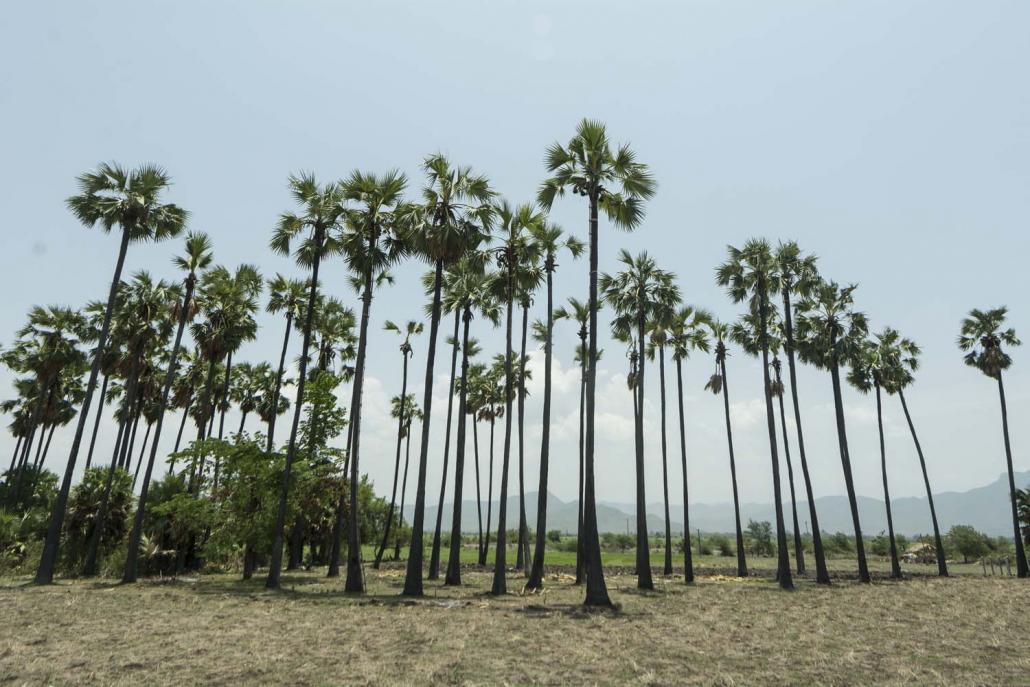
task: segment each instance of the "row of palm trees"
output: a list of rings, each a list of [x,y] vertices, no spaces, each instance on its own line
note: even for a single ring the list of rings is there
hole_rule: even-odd
[[[394,405],[397,433],[390,517],[374,561],[377,566],[385,553],[400,481],[402,514],[409,464],[400,472],[401,443],[409,445],[413,417],[421,420],[410,544],[403,594],[423,594],[425,511],[436,351],[442,317],[454,315],[442,478],[428,571],[430,580],[439,575],[452,420],[456,418],[451,543],[460,541],[468,423],[471,415],[480,528],[478,559],[485,564],[492,530],[490,497],[484,540],[479,489],[478,422],[490,422],[488,495],[492,495],[494,428],[503,420],[493,594],[506,593],[509,471],[517,431],[520,504],[516,567],[527,570],[530,589],[542,587],[549,459],[552,340],[555,320],[573,319],[579,326],[576,356],[581,375],[578,581],[585,581],[587,605],[610,605],[601,565],[594,487],[594,457],[598,311],[603,301],[612,310],[612,335],[628,347],[635,433],[638,586],[653,588],[644,507],[644,400],[646,360],[657,360],[661,405],[661,445],[666,546],[663,572],[672,574],[665,348],[675,361],[686,532],[690,532],[682,366],[692,353],[714,351],[716,368],[706,387],[723,396],[736,518],[738,574],[746,575],[727,380],[728,343],[761,357],[776,516],[779,585],[792,588],[776,426],[776,398],[790,488],[797,573],[805,574],[784,403],[781,351],[786,354],[800,464],[811,516],[817,582],[829,584],[805,449],[796,376],[797,359],[830,372],[843,473],[853,517],[861,580],[870,581],[858,515],[841,393],[841,369],[859,390],[875,392],[882,419],[881,391],[900,398],[919,456],[931,509],[940,575],[948,574],[924,459],[903,392],[913,382],[919,348],[890,328],[871,338],[865,316],[854,308],[853,287],[824,280],[796,244],[753,240],[730,250],[715,279],[747,312],[733,325],[716,321],[706,310],[682,304],[673,276],[647,255],[619,254],[620,271],[612,275],[598,273],[599,215],[627,231],[639,225],[657,183],[628,146],[614,146],[600,122],[583,120],[568,144],[553,144],[546,152],[547,175],[534,204],[513,205],[499,198],[486,177],[436,154],[425,159],[421,199],[407,201],[405,175],[356,172],[339,182],[319,183],[310,173],[291,177],[288,184],[299,209],[282,214],[270,244],[275,253],[292,256],[307,273],[305,279],[270,279],[267,310],[285,317],[285,332],[278,366],[233,363],[234,352],[258,334],[254,317],[265,282],[254,266],[212,267],[210,240],[190,233],[178,265],[185,275],[181,284],[169,284],[140,273],[123,283],[122,273],[130,243],[161,240],[184,232],[188,213],[161,198],[171,181],[161,169],[145,166],[130,172],[110,163],[79,177],[80,190],[67,204],[84,225],[122,232],[109,300],[88,307],[88,323],[76,323],[73,311],[38,309],[20,338],[26,343],[5,354],[31,376],[20,410],[15,465],[28,466],[30,447],[82,406],[35,581],[48,584],[53,579],[68,495],[98,380],[103,375],[102,394],[118,400],[119,436],[110,469],[129,466],[140,418],[150,442],[123,580],[133,582],[147,494],[167,408],[183,409],[176,450],[188,415],[196,423],[198,441],[223,432],[230,401],[240,406],[240,434],[249,412],[256,411],[267,426],[267,451],[275,451],[276,417],[290,409],[282,390],[291,335],[301,333],[293,408],[266,587],[279,587],[289,494],[310,362],[323,371],[339,356],[352,380],[346,459],[348,491],[340,494],[329,575],[338,575],[346,526],[346,591],[364,592],[358,519],[363,392],[372,303],[376,291],[392,282],[391,269],[406,259],[428,263],[427,356],[421,409],[407,391],[413,338],[425,333],[421,321],[386,327],[401,336],[402,384]],[[528,339],[531,329],[544,351],[544,388],[536,546],[531,554],[525,507],[524,432]],[[1019,344],[1012,330],[1001,331],[1005,311],[971,312],[960,341],[970,363],[998,380],[1008,435],[1001,373],[1011,362],[1001,347]],[[555,308],[552,282],[562,254],[577,257],[589,253],[588,299]],[[589,243],[585,245],[550,222],[546,213],[569,192],[587,199]],[[319,276],[324,260],[342,257],[362,306],[358,316],[324,293]],[[471,334],[476,315],[505,328],[505,351],[489,366],[473,362],[479,348]],[[881,458],[894,574],[900,574],[891,518],[881,420]],[[461,584],[460,546],[451,545],[444,584]],[[529,326],[533,294],[545,287],[545,318]],[[685,579],[694,580],[690,546],[684,546]],[[187,324],[196,349],[191,354],[181,347]],[[202,461],[190,481],[193,490],[207,468]],[[1020,575],[1027,568],[1016,529]],[[39,472],[44,454],[38,447],[31,466]],[[87,355],[78,348],[79,337],[93,347]],[[218,458],[210,468],[217,485]]]

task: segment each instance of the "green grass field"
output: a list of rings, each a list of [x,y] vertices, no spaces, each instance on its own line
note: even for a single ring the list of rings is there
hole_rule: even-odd
[[[1030,655],[1027,650],[1030,584],[1011,577],[985,577],[973,566],[957,566],[953,578],[937,579],[925,565],[907,569],[908,579],[899,582],[877,575],[873,585],[861,585],[849,577],[854,561],[833,559],[834,585],[826,589],[804,578],[792,594],[779,591],[772,580],[772,558],[752,559],[753,576],[743,580],[725,575],[733,560],[707,557],[699,562],[697,584],[687,587],[680,576],[656,577],[656,591],[640,593],[620,556],[607,556],[607,579],[616,610],[585,611],[562,552],[555,552],[542,593],[523,593],[524,578],[514,570],[508,573],[509,594],[498,599],[488,594],[492,573],[466,565],[461,588],[426,581],[426,597],[417,600],[400,598],[404,562],[386,564],[377,572],[366,566],[367,595],[344,595],[341,580],[326,580],[324,569],[285,574],[282,592],[265,592],[260,575],[248,583],[231,574],[209,574],[123,586],[111,581],[64,581],[49,587],[32,587],[26,578],[0,578],[0,684],[229,684],[823,684],[916,683],[1026,684],[1030,679]]]

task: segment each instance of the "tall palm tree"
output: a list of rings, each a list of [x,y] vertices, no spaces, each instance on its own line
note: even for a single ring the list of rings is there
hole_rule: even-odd
[[[477,555],[483,558],[484,546],[484,539],[482,509],[482,495],[480,471],[480,457],[478,431],[478,423],[485,413],[489,402],[489,392],[487,384],[487,368],[485,364],[477,363],[469,366],[467,383],[468,389],[468,395],[466,403],[466,411],[472,421],[473,435],[474,466],[475,470],[478,534]],[[469,344],[478,351],[478,343],[473,340]],[[485,560],[481,560],[479,565],[485,565]]]
[[[505,303],[505,347],[503,373],[503,383],[505,403],[504,413],[505,423],[501,470],[498,519],[498,531],[495,552],[494,575],[491,594],[502,595],[506,593],[506,525],[508,484],[512,431],[512,403],[520,389],[514,369],[515,362],[512,342],[514,302],[518,295],[518,280],[520,264],[529,260],[529,247],[525,231],[534,224],[543,221],[543,215],[527,203],[514,207],[503,200],[496,209],[502,245],[495,252],[498,268],[493,280],[493,289],[498,301]]]
[[[172,387],[177,377],[179,353],[185,327],[195,314],[194,294],[198,274],[209,266],[212,259],[212,249],[209,237],[203,233],[190,233],[186,238],[184,255],[176,257],[173,261],[178,268],[186,272],[182,287],[182,299],[178,307],[178,324],[168,363],[159,409],[155,424],[153,439],[130,535],[122,581],[128,583],[137,582],[138,554],[152,474],[163,426],[164,415],[168,405]]]
[[[293,255],[300,264],[310,267],[309,291],[303,328],[303,341],[300,359],[295,406],[273,534],[272,553],[265,588],[278,589],[280,585],[283,545],[283,537],[293,465],[295,458],[297,437],[303,404],[313,320],[318,289],[318,275],[322,258],[340,249],[331,233],[339,227],[343,210],[343,194],[338,184],[332,183],[320,185],[311,173],[303,173],[289,177],[289,188],[294,199],[302,208],[301,214],[283,213],[270,243],[272,250],[281,255]]]
[[[797,346],[802,360],[831,373],[839,448],[854,528],[860,580],[866,583],[870,581],[855,492],[846,430],[840,379],[840,367],[847,364],[854,358],[867,335],[868,329],[864,314],[853,310],[853,293],[856,286],[841,287],[835,282],[823,282],[812,288],[811,294],[798,303]]]
[[[520,350],[517,358],[525,364],[527,360],[527,341],[529,330],[529,309],[533,300],[533,294],[543,281],[543,271],[538,263],[540,247],[532,237],[527,240],[525,253],[518,266],[516,281],[516,287],[518,294],[518,302],[522,312]],[[519,442],[518,468],[519,472],[519,524],[516,553],[516,568],[525,572],[528,577],[530,556],[528,551],[529,541],[525,502],[525,400],[528,393],[524,385],[527,376],[526,369],[519,371],[519,382],[517,402],[517,431]],[[527,229],[543,224],[545,220],[541,216],[541,220],[531,225]]]
[[[162,193],[171,185],[170,176],[158,167],[147,164],[129,172],[115,163],[102,163],[96,171],[82,174],[78,179],[79,193],[69,198],[67,204],[75,216],[87,227],[101,226],[108,233],[116,226],[121,230],[121,241],[106,308],[80,413],[60,489],[54,502],[42,554],[35,578],[36,584],[51,584],[55,570],[74,469],[101,365],[113,310],[129,242],[159,241],[176,236],[185,228],[187,212],[175,205],[160,202]]]
[[[729,326],[712,318],[706,323],[715,342],[715,371],[706,384],[704,388],[717,395],[721,393],[723,398],[733,497],[734,501],[737,566],[737,576],[746,578],[748,574],[741,523],[732,429],[726,365],[726,359],[729,354],[725,342],[730,336]]]
[[[683,381],[682,369],[684,360],[688,359],[692,351],[698,350],[707,353],[711,350],[707,330],[709,322],[713,319],[711,313],[691,306],[681,306],[674,314],[670,323],[668,344],[672,346],[674,360],[676,364],[679,431],[681,450],[681,464],[683,479],[684,519],[684,559],[685,581],[689,584],[694,582],[694,573],[692,561],[689,510],[689,497],[686,452]]]
[[[408,180],[401,172],[393,171],[380,175],[355,171],[340,184],[343,196],[349,204],[346,214],[346,222],[340,239],[346,261],[352,273],[362,278],[360,291],[362,303],[354,381],[352,388],[350,442],[348,454],[350,504],[348,524],[348,544],[346,592],[364,592],[364,582],[360,553],[359,508],[360,454],[362,398],[371,306],[377,276],[384,274],[404,253],[404,238],[407,209],[401,198]]]
[[[891,566],[891,577],[897,579],[902,577],[894,528],[887,471],[887,465],[882,406],[882,392],[891,372],[890,351],[886,349],[890,346],[885,339],[886,332],[878,336],[878,341],[868,340],[862,342],[851,364],[848,380],[851,385],[862,393],[875,392],[882,479],[888,528],[889,549]]]
[[[801,418],[796,371],[795,341],[793,323],[792,296],[804,297],[810,294],[813,287],[820,281],[816,266],[817,258],[813,255],[803,255],[797,243],[791,241],[778,244],[776,255],[780,272],[780,284],[783,309],[783,344],[787,357],[793,408],[798,441],[798,450],[806,491],[812,530],[813,553],[816,564],[816,583],[830,585],[828,569],[826,565],[813,489],[809,472]],[[805,572],[799,563],[799,574]]]
[[[410,461],[411,427],[413,420],[424,421],[424,415],[417,403],[414,394],[409,394],[405,400],[406,416],[404,420],[405,455],[404,469],[401,484],[401,499],[398,514],[398,530],[403,528],[407,478]],[[400,555],[401,539],[399,532],[395,539],[393,561],[399,560]],[[401,417],[399,413],[400,407],[400,399],[395,397],[392,401],[392,413],[394,417]]]
[[[402,384],[398,410],[395,415],[398,420],[394,478],[389,509],[383,536],[380,546],[376,554],[373,567],[379,569],[382,557],[388,542],[393,519],[400,473],[400,463],[402,443],[405,433],[407,418],[405,403],[408,397],[407,391],[408,363],[413,351],[411,344],[412,337],[422,333],[423,329],[422,323],[415,321],[408,321],[403,331],[395,322],[387,320],[384,326],[384,330],[396,333],[403,338],[399,349],[402,355]]]
[[[493,211],[490,202],[494,195],[485,176],[475,174],[470,168],[453,166],[442,154],[429,156],[422,164],[428,181],[423,190],[423,202],[418,214],[419,218],[409,236],[414,253],[434,266],[434,279],[423,403],[422,439],[420,449],[411,542],[403,594],[409,596],[422,596],[423,538],[426,478],[431,420],[433,379],[441,306],[444,269],[480,246],[489,234]]]
[[[775,308],[770,301],[770,294],[779,292],[779,266],[767,241],[760,239],[751,239],[740,249],[728,245],[728,260],[717,269],[717,282],[726,288],[735,303],[748,302],[750,311],[755,318],[757,344],[763,365],[763,378],[767,425],[771,459],[778,549],[778,566],[777,579],[782,589],[793,589],[782,506],[782,495],[780,486],[779,463],[770,373],[769,342],[770,324],[775,315]]]
[[[308,286],[303,280],[285,278],[282,274],[277,274],[275,278],[268,283],[269,293],[269,300],[266,307],[266,311],[272,314],[284,314],[286,321],[285,330],[270,408],[277,408],[280,393],[281,381],[283,377],[289,341],[293,325],[303,309]],[[268,425],[266,451],[271,452],[274,446],[274,438],[276,414],[270,416]]]
[[[587,585],[585,604],[610,607],[611,602],[604,582],[596,514],[594,466],[598,288],[599,210],[616,226],[630,231],[640,224],[644,215],[644,202],[654,196],[656,184],[647,166],[637,161],[634,151],[626,143],[613,150],[604,124],[595,120],[584,119],[578,124],[575,136],[565,146],[554,142],[546,152],[545,165],[550,176],[544,181],[538,194],[538,202],[548,212],[557,198],[569,190],[587,198],[589,206],[589,242],[590,250],[589,279],[588,368],[586,398],[584,518],[584,542]]]
[[[643,252],[635,258],[624,250],[619,253],[618,261],[625,267],[623,271],[615,275],[602,274],[598,282],[604,301],[613,308],[615,316],[611,325],[616,340],[631,342],[630,356],[632,363],[630,386],[634,393],[635,421],[636,522],[637,540],[636,551],[637,587],[644,589],[653,589],[650,565],[649,540],[647,532],[644,469],[644,408],[646,340],[647,321],[663,321],[669,318],[672,306],[679,298],[679,290],[673,283],[673,274],[659,268],[651,257]]]
[[[771,365],[773,376],[771,391],[778,403],[780,424],[784,450],[784,456],[788,472],[788,483],[790,491],[795,561],[797,575],[805,575],[805,559],[798,514],[793,467],[791,458],[789,437],[784,400],[785,388],[782,378],[782,362],[779,356],[779,350],[782,345],[782,341],[778,335],[775,340]]]
[[[938,523],[932,491],[929,480],[924,454],[910,414],[903,390],[914,383],[914,372],[918,366],[919,347],[912,341],[901,337],[898,331],[888,328],[880,335],[880,343],[887,366],[887,375],[884,387],[888,394],[898,394],[913,441],[918,455],[929,507],[934,534],[939,576],[948,576],[945,551],[943,541]]]
[[[575,260],[586,250],[584,244],[577,238],[564,235],[560,227],[550,223],[537,223],[530,228],[530,233],[541,254],[546,283],[546,319],[543,324],[544,370],[544,390],[539,484],[537,492],[537,506],[535,548],[530,576],[527,585],[528,589],[540,589],[543,585],[543,575],[545,550],[550,438],[552,377],[553,329],[555,314],[553,299],[553,285],[554,273],[558,265],[557,256],[562,249],[566,249]]]
[[[1008,418],[1002,373],[1011,366],[1012,360],[1003,347],[1017,347],[1022,344],[1013,328],[1003,329],[1008,308],[1001,307],[988,310],[973,309],[963,320],[958,341],[959,349],[966,352],[964,359],[966,364],[979,370],[987,376],[997,381],[1002,415],[1002,425],[1006,456],[1011,502],[1018,577],[1028,578],[1028,565],[1023,543],[1020,536],[1017,499],[1008,426]]]
[[[485,566],[488,554],[492,529],[492,504],[495,445],[495,432],[497,419],[505,416],[507,401],[507,390],[505,381],[505,356],[500,356],[500,361],[496,360],[484,374],[483,383],[483,398],[480,419],[490,422],[489,436],[487,502],[487,513],[485,541],[479,555],[479,566]]]

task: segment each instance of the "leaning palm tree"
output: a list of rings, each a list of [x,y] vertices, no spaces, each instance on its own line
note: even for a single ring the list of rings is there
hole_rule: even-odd
[[[303,341],[300,358],[294,414],[287,450],[276,518],[273,531],[273,542],[266,587],[270,589],[278,589],[280,585],[283,545],[283,537],[293,465],[295,459],[297,438],[303,404],[313,320],[318,290],[318,275],[322,258],[340,249],[331,233],[340,226],[343,196],[339,184],[331,183],[320,185],[311,173],[290,176],[289,183],[292,197],[302,208],[301,214],[283,213],[270,243],[272,250],[281,255],[293,255],[300,264],[310,267],[309,291],[303,327]]]
[[[711,318],[706,323],[715,342],[715,371],[704,387],[716,395],[722,394],[723,399],[733,497],[734,501],[737,565],[737,576],[748,577],[741,522],[731,419],[726,363],[729,353],[725,342],[730,338],[730,329],[728,325]]]
[[[289,279],[278,273],[275,278],[268,283],[269,293],[269,300],[266,307],[266,311],[271,314],[284,314],[286,322],[285,331],[271,403],[272,409],[277,407],[281,384],[285,366],[288,345],[294,322],[302,312],[308,286],[303,280]],[[277,415],[273,414],[269,420],[266,441],[266,451],[271,452],[274,446],[275,420]]]
[[[776,308],[770,303],[770,295],[779,292],[779,266],[767,241],[760,239],[751,239],[740,249],[728,245],[728,260],[717,269],[717,283],[727,288],[729,294],[735,303],[748,302],[750,312],[754,317],[757,351],[762,357],[764,391],[768,434],[772,467],[775,514],[777,532],[778,564],[777,579],[782,589],[793,589],[782,504],[777,443],[769,358],[770,346],[769,335]]]
[[[676,365],[679,430],[681,450],[681,464],[683,480],[684,516],[684,566],[686,583],[691,584],[694,580],[694,573],[692,561],[690,533],[689,507],[683,385],[683,363],[693,351],[699,350],[706,353],[710,352],[710,343],[708,333],[708,324],[714,318],[707,311],[690,306],[683,306],[676,311],[671,320],[669,343],[672,347],[674,360]]]
[[[902,577],[893,522],[892,508],[889,489],[882,407],[882,391],[888,381],[891,370],[889,344],[886,340],[892,330],[888,329],[874,341],[870,339],[862,342],[855,356],[851,362],[851,368],[848,374],[848,382],[863,394],[875,390],[879,445],[881,461],[881,469],[888,529],[889,550],[891,567],[891,577],[897,579]]]
[[[997,380],[1002,416],[1002,425],[1006,456],[1011,502],[1018,577],[1028,578],[1028,565],[1023,543],[1020,534],[1012,456],[1008,425],[1008,418],[1002,373],[1011,366],[1012,360],[1003,347],[1014,347],[1022,344],[1013,328],[1002,329],[1007,313],[1007,307],[985,310],[973,309],[962,322],[958,343],[960,350],[967,352],[964,358],[966,364],[979,370],[988,377]]]
[[[108,233],[116,226],[121,230],[121,241],[103,322],[100,331],[76,429],[60,489],[53,505],[45,542],[35,579],[37,584],[51,584],[57,562],[61,536],[74,469],[101,365],[113,310],[129,242],[159,241],[178,235],[185,227],[187,212],[177,206],[160,202],[162,194],[172,183],[166,171],[147,164],[129,172],[114,163],[104,163],[94,172],[85,173],[78,178],[80,193],[68,199],[67,203],[72,212],[87,227],[101,226]]]
[[[470,168],[453,166],[442,154],[429,156],[422,164],[428,181],[423,190],[423,203],[419,209],[418,218],[410,234],[411,247],[415,254],[434,266],[434,282],[430,313],[430,327],[424,388],[422,434],[416,485],[415,505],[412,520],[412,535],[403,594],[407,596],[421,596],[423,592],[423,531],[425,515],[425,496],[431,417],[432,394],[436,347],[439,327],[444,269],[476,249],[488,238],[493,212],[490,202],[494,195],[485,176],[475,174]]]
[[[637,161],[634,151],[626,143],[614,150],[603,123],[585,118],[579,123],[575,136],[564,146],[556,142],[547,149],[545,165],[551,176],[544,181],[538,194],[538,201],[545,210],[550,210],[556,199],[568,190],[587,198],[589,206],[589,243],[590,251],[589,278],[588,369],[586,395],[584,523],[587,588],[585,603],[589,605],[610,606],[611,602],[604,582],[596,514],[594,467],[598,289],[597,284],[599,237],[598,211],[603,211],[615,226],[629,230],[639,225],[644,216],[644,202],[655,194],[656,184],[647,166]]]
[[[566,249],[575,260],[583,253],[585,246],[578,238],[564,235],[560,227],[550,223],[538,223],[529,228],[531,235],[541,254],[546,283],[546,319],[543,324],[544,370],[544,390],[539,484],[537,494],[536,537],[532,567],[527,588],[538,589],[543,586],[543,579],[546,533],[546,524],[550,444],[553,336],[553,326],[555,315],[553,300],[553,276],[557,265],[557,256],[560,250]]]
[[[202,233],[191,233],[187,236],[184,254],[173,259],[176,266],[185,272],[182,289],[182,300],[178,307],[178,324],[168,363],[159,409],[155,423],[153,439],[130,535],[122,581],[128,583],[137,582],[138,555],[152,474],[163,426],[164,415],[169,403],[172,387],[178,375],[177,367],[184,330],[195,313],[194,293],[198,274],[210,265],[212,258],[211,242],[207,235]]]
[[[597,282],[605,302],[611,306],[615,315],[612,324],[613,334],[617,340],[631,342],[630,358],[634,362],[630,386],[634,393],[635,419],[636,528],[637,532],[636,557],[637,587],[643,589],[653,589],[647,532],[644,469],[644,419],[646,336],[647,321],[667,321],[675,304],[680,298],[671,273],[661,269],[646,252],[634,257],[623,249],[617,258],[625,269],[615,275],[602,274]]]
[[[812,484],[809,472],[801,418],[796,371],[795,341],[793,323],[792,296],[806,297],[819,281],[815,255],[802,255],[798,243],[791,241],[779,244],[776,253],[776,258],[779,264],[781,293],[783,308],[783,345],[787,356],[789,377],[800,460],[811,521],[813,552],[816,564],[816,583],[830,585],[830,577],[827,569]],[[800,561],[798,567],[799,575],[805,571]]]
[[[835,282],[823,282],[813,288],[811,294],[798,304],[797,341],[798,352],[802,360],[830,372],[833,392],[840,455],[854,528],[860,580],[868,584],[870,580],[860,522],[846,430],[839,368],[853,360],[868,332],[865,315],[853,309],[853,293],[856,286],[841,287]]]
[[[408,366],[409,360],[413,354],[411,343],[411,338],[423,332],[423,324],[415,321],[408,321],[404,329],[388,319],[384,326],[384,330],[396,333],[403,338],[399,349],[402,355],[402,381],[401,394],[399,398],[399,407],[395,415],[398,419],[398,424],[395,461],[395,469],[390,503],[382,540],[379,548],[375,556],[373,567],[378,569],[388,542],[393,519],[400,474],[400,465],[401,451],[407,419],[405,405],[408,396],[407,391]]]

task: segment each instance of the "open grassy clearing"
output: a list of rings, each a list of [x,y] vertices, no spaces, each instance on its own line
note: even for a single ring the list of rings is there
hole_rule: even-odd
[[[259,578],[244,584],[236,575],[209,575],[120,586],[111,582],[65,582],[49,587],[27,587],[24,580],[7,578],[0,585],[4,621],[0,629],[0,682],[7,684],[341,684],[683,684],[774,684],[963,683],[1024,684],[1030,680],[1030,656],[1026,651],[1030,587],[1015,578],[985,578],[971,574],[945,579],[916,575],[901,583],[879,579],[872,585],[861,585],[840,575],[830,589],[803,580],[794,594],[779,592],[770,578],[769,559],[760,559],[762,577],[731,579],[704,565],[697,585],[687,588],[680,578],[657,577],[655,593],[638,593],[633,576],[614,567],[607,580],[618,609],[591,613],[581,608],[582,594],[565,570],[554,569],[542,594],[521,595],[521,576],[509,574],[510,594],[502,598],[489,597],[490,571],[467,569],[460,589],[428,582],[423,600],[400,599],[404,567],[397,563],[367,573],[369,595],[356,598],[341,593],[341,580],[325,580],[323,570],[284,575],[284,593],[266,593]]]

